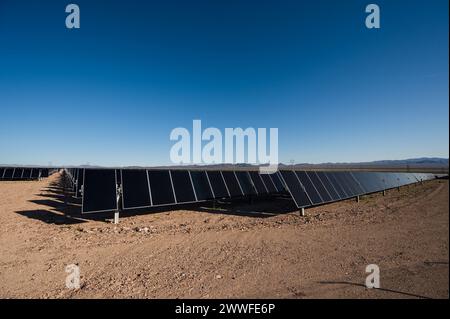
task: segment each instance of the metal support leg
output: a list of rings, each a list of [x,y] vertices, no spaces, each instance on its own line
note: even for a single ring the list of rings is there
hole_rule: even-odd
[[[400,187],[397,188],[398,192],[400,192]]]
[[[356,196],[356,202],[359,203],[360,201],[360,196],[358,196],[360,195]]]
[[[118,224],[119,222],[119,216],[121,204],[122,196],[122,189],[121,185],[117,184],[116,185],[116,191],[117,209],[118,207],[117,211],[114,212],[114,224]]]
[[[300,216],[304,217],[305,215],[305,208],[301,208],[300,211]]]
[[[386,190],[383,190],[383,196],[386,196]]]

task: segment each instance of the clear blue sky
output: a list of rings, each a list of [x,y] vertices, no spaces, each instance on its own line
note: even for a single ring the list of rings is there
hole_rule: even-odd
[[[204,127],[279,127],[280,162],[350,162],[430,156],[449,157],[448,0],[412,1],[389,0],[303,1],[222,0],[208,1],[90,1],[72,0],[81,8],[81,30],[65,29],[65,6],[72,1],[33,1],[1,0],[0,8],[0,163],[48,165],[93,164],[112,166],[169,164],[170,132],[175,127],[192,127],[192,119],[201,119]],[[381,8],[381,30],[365,29],[365,5],[376,2]]]

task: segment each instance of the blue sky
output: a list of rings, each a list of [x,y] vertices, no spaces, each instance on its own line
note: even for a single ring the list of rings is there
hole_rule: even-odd
[[[81,9],[81,28],[76,30],[65,29],[65,7],[70,1],[20,1],[1,0],[0,8],[0,164],[66,165],[93,164],[110,166],[170,164],[169,151],[173,144],[168,137],[174,127],[192,127],[192,120],[200,118],[204,127],[277,127],[279,131],[279,159],[283,162],[350,162],[430,156],[448,157],[449,134],[448,55],[448,1],[371,1],[234,1],[89,1],[73,0]],[[365,28],[365,5],[375,3],[381,7],[381,30]]]

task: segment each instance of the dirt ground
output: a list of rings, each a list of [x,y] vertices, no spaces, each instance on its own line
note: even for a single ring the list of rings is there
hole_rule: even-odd
[[[307,217],[298,216],[289,199],[259,200],[254,207],[245,202],[221,205],[215,209],[208,207],[121,216],[120,225],[114,225],[103,216],[79,216],[79,202],[70,199],[66,206],[57,182],[60,177],[56,174],[43,181],[0,182],[0,298],[319,298],[449,298],[449,292],[449,191],[448,180],[438,180],[387,192],[386,196],[375,194],[362,197],[359,203],[352,200],[325,205],[306,210]],[[65,266],[78,263],[81,274],[81,288],[75,291],[67,288]],[[365,288],[366,268],[371,263],[380,267],[381,289],[369,289]]]

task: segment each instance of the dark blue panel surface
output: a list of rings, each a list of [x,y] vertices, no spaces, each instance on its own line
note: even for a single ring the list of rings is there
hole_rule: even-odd
[[[323,200],[308,176],[305,171],[296,171],[295,173],[300,181],[309,197],[309,198],[312,202],[312,204],[319,204],[324,202],[324,200]]]
[[[116,185],[116,173],[114,169],[86,169],[84,179],[84,189],[82,207],[82,213],[90,213],[117,210]]]
[[[305,191],[298,180],[298,179],[294,171],[280,171],[281,175],[298,208],[306,207],[311,205],[312,204],[309,199]]]

